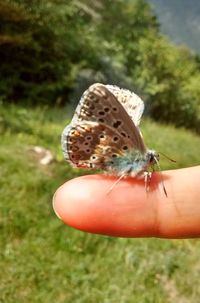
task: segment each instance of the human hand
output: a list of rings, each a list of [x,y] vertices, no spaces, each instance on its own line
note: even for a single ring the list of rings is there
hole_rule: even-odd
[[[64,223],[82,231],[106,235],[124,237],[149,237],[172,238],[185,238],[200,237],[200,166],[162,172],[168,197],[165,196],[160,183],[161,176],[159,172],[153,173],[150,185],[150,190],[147,194],[144,187],[144,181],[132,178],[122,179],[109,193],[109,190],[117,178],[103,175],[89,175],[76,178],[69,181],[62,185],[56,192],[54,196],[53,206],[56,213]]]

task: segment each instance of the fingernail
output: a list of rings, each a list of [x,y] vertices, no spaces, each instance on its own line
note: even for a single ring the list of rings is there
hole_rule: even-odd
[[[52,203],[53,209],[57,217],[61,220],[62,220],[62,219],[56,210],[56,199],[57,191],[56,191],[53,196]]]

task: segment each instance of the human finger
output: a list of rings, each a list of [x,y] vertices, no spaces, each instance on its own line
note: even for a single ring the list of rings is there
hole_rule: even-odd
[[[200,167],[189,168],[167,171],[162,173],[168,197],[166,197],[162,188],[162,182],[160,173],[154,173],[151,181],[149,193],[145,191],[143,180],[132,178],[122,179],[110,192],[110,190],[117,177],[110,177],[103,175],[89,175],[76,178],[67,182],[58,189],[54,197],[54,209],[58,216],[67,224],[82,231],[113,236],[128,237],[148,237],[181,238],[196,237],[200,236],[200,205],[199,201],[200,193],[200,189],[198,180],[200,179]]]

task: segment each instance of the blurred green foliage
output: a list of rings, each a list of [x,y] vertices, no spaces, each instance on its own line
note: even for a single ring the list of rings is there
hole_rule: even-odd
[[[87,83],[100,82],[120,85],[131,89],[143,96],[147,103],[147,113],[157,120],[171,122],[178,126],[184,126],[195,130],[200,133],[200,90],[199,85],[200,75],[199,58],[186,49],[173,46],[167,39],[160,34],[158,23],[154,14],[147,3],[143,0],[100,0],[96,1],[86,0],[45,0],[41,1],[15,0],[0,0],[0,56],[1,60],[0,73],[0,95],[8,102],[22,102],[26,105],[35,104],[65,104],[71,97],[73,91],[79,97]],[[85,77],[87,81],[83,85]]]

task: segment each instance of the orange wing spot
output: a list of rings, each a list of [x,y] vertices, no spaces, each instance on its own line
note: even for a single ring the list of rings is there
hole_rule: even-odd
[[[83,129],[85,130],[83,131],[90,132],[91,131],[91,127],[85,125],[80,127]]]
[[[79,154],[75,154],[73,158],[75,159],[73,160],[80,160],[81,156]]]
[[[99,125],[98,127],[100,131],[104,131],[105,129],[106,128],[102,125]]]
[[[76,165],[78,166],[76,167],[83,168],[88,168],[89,166],[89,164],[80,163]]]
[[[78,137],[80,136],[80,132],[79,132],[76,130],[75,129],[74,135]]]
[[[72,152],[77,152],[79,149],[79,147],[74,145],[72,146],[70,146],[70,150],[74,151]]]
[[[92,128],[88,126],[85,127],[87,128],[85,128],[87,132],[91,132],[91,130]]]

